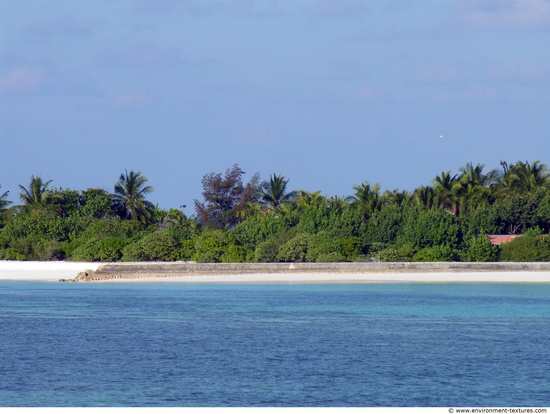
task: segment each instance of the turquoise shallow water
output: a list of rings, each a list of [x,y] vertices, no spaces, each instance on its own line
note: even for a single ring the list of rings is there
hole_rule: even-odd
[[[108,284],[69,284],[18,282],[0,282],[0,406],[494,406],[548,406],[550,402],[550,285],[486,284],[288,284],[260,285]]]

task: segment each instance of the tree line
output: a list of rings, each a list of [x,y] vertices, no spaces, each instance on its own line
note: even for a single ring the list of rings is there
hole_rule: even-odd
[[[153,188],[141,172],[126,171],[120,175],[111,192],[96,187],[81,191],[54,188],[40,177],[32,176],[28,187],[20,185],[19,204],[15,205],[9,198],[9,192],[0,193],[0,260],[138,261],[259,262],[408,261],[550,261],[550,242],[546,236],[550,229],[550,171],[541,161],[508,163],[501,161],[500,168],[486,172],[483,164],[468,163],[455,174],[446,171],[435,177],[430,184],[410,191],[396,190],[382,192],[380,185],[366,182],[353,186],[353,195],[326,197],[320,191],[290,190],[288,178],[274,173],[265,181],[257,173],[245,182],[245,172],[236,164],[222,173],[209,173],[202,178],[203,200],[194,200],[195,213],[188,218],[180,209],[161,209],[146,200]],[[500,246],[491,245],[488,234],[511,234],[523,236]]]

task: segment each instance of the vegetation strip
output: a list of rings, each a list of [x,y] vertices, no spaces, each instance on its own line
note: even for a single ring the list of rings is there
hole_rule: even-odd
[[[81,191],[51,188],[52,181],[33,176],[28,186],[20,186],[21,205],[12,206],[8,192],[0,193],[0,260],[62,260],[87,262],[192,261],[204,263],[445,262],[550,262],[550,176],[547,166],[538,161],[532,163],[519,161],[513,164],[502,162],[500,168],[484,173],[484,165],[467,163],[456,175],[446,171],[437,176],[429,186],[420,186],[411,192],[399,190],[381,192],[379,184],[372,185],[366,181],[353,187],[354,194],[347,197],[325,197],[318,191],[290,191],[288,178],[274,173],[264,182],[257,173],[246,183],[243,179],[245,174],[237,164],[223,173],[210,173],[203,177],[203,200],[194,200],[195,214],[188,218],[180,209],[162,210],[146,199],[153,189],[141,172],[125,171],[114,185],[112,194],[96,187]]]

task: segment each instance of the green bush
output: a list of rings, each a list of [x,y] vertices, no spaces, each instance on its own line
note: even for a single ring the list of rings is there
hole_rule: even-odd
[[[316,262],[321,263],[338,262],[342,262],[347,261],[345,257],[342,253],[338,252],[331,252],[327,253],[323,253],[319,254],[316,258]]]
[[[45,261],[54,261],[65,260],[67,257],[67,251],[66,253],[68,242],[59,242],[54,240],[52,241],[39,244],[36,254],[38,260]]]
[[[342,249],[340,239],[333,237],[331,233],[327,231],[321,231],[322,232],[309,236],[307,240],[307,246],[306,261],[310,262],[325,261],[327,260],[319,260],[319,257],[328,257],[328,255],[337,255],[342,261],[344,257],[341,251]]]
[[[184,240],[180,242],[180,248],[178,249],[178,253],[177,260],[191,260],[191,259],[195,253],[195,242],[192,238],[188,240]]]
[[[415,262],[446,262],[453,261],[454,257],[453,252],[451,248],[447,246],[432,246],[420,250],[411,258]]]
[[[432,209],[426,210],[419,208],[409,208],[406,213],[397,237],[397,246],[412,243],[417,248],[421,248],[446,245],[452,248],[457,248],[460,241],[460,228],[456,222],[456,218],[447,212],[441,209]]]
[[[308,246],[308,240],[309,236],[305,233],[300,233],[294,237],[280,247],[277,257],[277,261],[282,262],[304,262],[306,259],[307,250]]]
[[[344,237],[340,240],[341,244],[341,251],[347,261],[355,261],[363,252],[363,244],[362,240],[358,237],[351,236],[349,237]]]
[[[466,212],[459,217],[459,221],[464,240],[469,240],[483,234],[502,234],[506,232],[506,230],[502,225],[498,225],[498,211],[497,206],[493,205],[487,206],[482,205],[474,210],[470,210]]]
[[[550,261],[550,244],[547,237],[535,235],[526,234],[500,246],[501,250],[500,257],[501,261],[522,262],[533,262]]]
[[[417,251],[413,244],[408,243],[398,247],[391,247],[381,250],[377,252],[373,252],[373,257],[375,257],[381,262],[407,262],[412,261],[413,256]]]
[[[247,249],[242,246],[238,246],[234,244],[227,245],[225,252],[221,256],[221,262],[226,263],[242,263],[247,261]]]
[[[173,235],[169,228],[151,233],[134,243],[130,244],[124,248],[122,259],[124,261],[173,261],[178,259],[179,249],[180,245]]]
[[[474,262],[496,262],[499,258],[500,249],[497,245],[492,245],[489,239],[486,235],[479,235],[481,236],[469,238],[465,244],[466,248],[462,253],[461,257],[463,261]]]
[[[269,240],[258,244],[255,250],[254,257],[254,262],[263,263],[267,263],[276,262],[279,246],[275,240],[271,239]]]
[[[12,240],[9,246],[10,254],[18,257],[17,261],[18,260],[39,260],[36,253],[38,249],[39,241],[36,240],[29,237],[25,237]]]
[[[222,257],[230,243],[227,232],[220,230],[207,230],[195,239],[194,248],[195,251],[192,257],[192,260],[202,263],[218,263],[222,261]]]
[[[550,233],[550,194],[547,194],[541,201],[538,206],[537,211],[537,217],[539,224],[544,233]]]
[[[12,248],[8,248],[4,249],[0,249],[0,260],[15,260],[22,261],[27,260],[26,256],[17,251],[16,249]]]
[[[28,238],[38,241],[46,242],[54,240],[61,241],[69,239],[69,235],[72,231],[67,226],[67,220],[59,215],[52,207],[42,207],[29,212],[22,212],[18,214],[11,220],[6,225],[2,230],[3,234],[4,240],[11,244],[14,240]]]
[[[108,237],[102,240],[96,239],[91,239],[87,240],[78,246],[73,252],[69,258],[74,261],[109,262],[119,261],[123,255],[123,251],[127,244],[131,242],[131,239],[112,237]]]

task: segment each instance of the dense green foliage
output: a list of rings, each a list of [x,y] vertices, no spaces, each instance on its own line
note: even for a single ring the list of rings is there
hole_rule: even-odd
[[[7,192],[0,192],[0,259],[21,260],[130,261],[262,262],[411,261],[550,261],[550,241],[546,236],[550,230],[550,175],[545,165],[538,162],[501,163],[501,169],[483,173],[484,166],[468,164],[456,173],[442,172],[427,186],[422,186],[411,192],[395,190],[381,193],[380,185],[366,182],[352,187],[354,193],[348,197],[325,197],[320,192],[290,191],[288,178],[273,173],[264,183],[256,173],[247,184],[243,180],[244,173],[237,164],[224,173],[211,173],[202,178],[204,201],[195,200],[196,216],[188,217],[178,209],[161,210],[146,199],[153,190],[141,172],[125,171],[114,185],[112,194],[96,187],[81,191],[51,188],[52,181],[33,176],[28,187],[20,186],[21,205],[14,205]],[[487,234],[507,234],[524,235],[500,246],[491,245]]]

